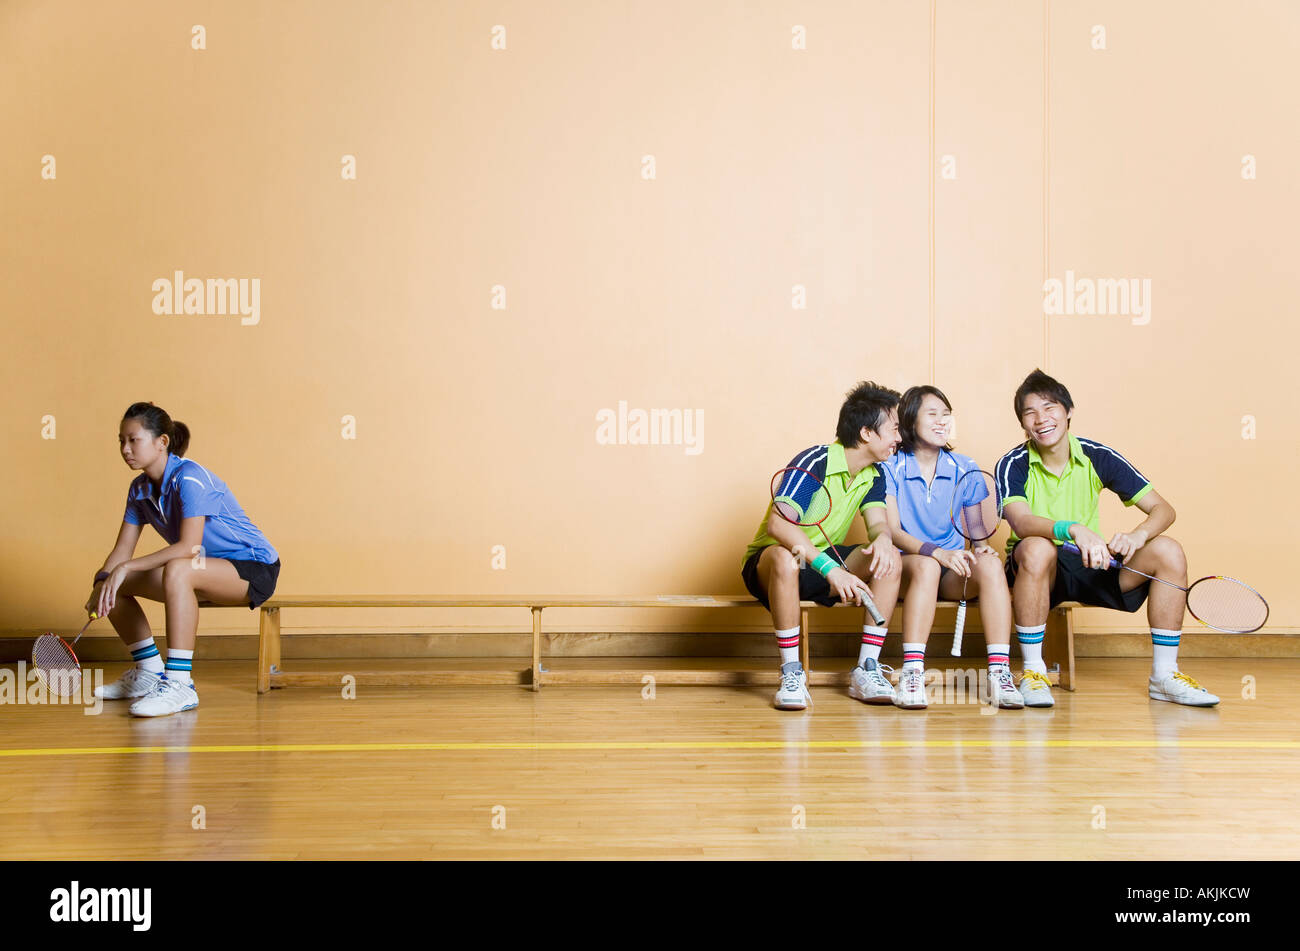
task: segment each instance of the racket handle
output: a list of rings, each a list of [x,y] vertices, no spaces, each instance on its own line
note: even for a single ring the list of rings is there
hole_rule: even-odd
[[[1061,545],[1063,550],[1067,550],[1074,554],[1081,554],[1079,547],[1072,542],[1066,542]],[[1118,559],[1112,557],[1110,560],[1110,567],[1113,568],[1123,567]]]
[[[882,627],[886,626],[887,620],[879,611],[874,602],[868,594],[864,593],[862,595],[865,607],[877,626]]]
[[[967,607],[967,602],[963,599],[959,604],[957,611],[954,628],[954,637],[951,652],[951,656],[958,657],[961,655],[961,650],[965,618]]]

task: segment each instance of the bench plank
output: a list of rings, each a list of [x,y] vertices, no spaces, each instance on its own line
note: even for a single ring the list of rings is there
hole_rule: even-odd
[[[529,683],[535,692],[545,683],[639,683],[647,671],[621,672],[604,670],[548,671],[543,667],[541,614],[544,608],[759,607],[757,600],[748,596],[675,595],[610,598],[586,596],[544,596],[366,595],[360,596],[306,595],[274,597],[261,605],[259,627],[258,694],[283,686],[334,686],[342,673],[328,672],[292,673],[281,670],[281,608],[365,607],[386,608],[417,607],[529,607],[532,617],[532,668],[521,675],[511,672],[473,671],[406,672],[350,671],[362,684]],[[1049,672],[1049,679],[1067,689],[1075,690],[1072,608],[1080,605],[1069,601],[1050,611],[1045,640],[1045,655],[1056,660],[1059,673]],[[770,675],[747,672],[668,670],[657,672],[663,683],[691,683],[744,684],[766,683]],[[847,672],[814,673],[812,669],[810,611],[821,604],[802,600],[800,655],[811,685],[847,684]],[[936,607],[955,608],[958,602],[940,601]]]

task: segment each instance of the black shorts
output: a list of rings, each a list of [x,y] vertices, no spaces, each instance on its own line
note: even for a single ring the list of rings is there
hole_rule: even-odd
[[[1145,582],[1126,592],[1120,589],[1120,571],[1116,569],[1103,570],[1084,567],[1080,554],[1068,551],[1058,546],[1057,551],[1058,560],[1055,581],[1050,593],[1050,608],[1070,600],[1089,606],[1104,607],[1131,613],[1136,612],[1146,601],[1150,582]],[[1006,556],[1005,569],[1009,586],[1014,586],[1018,567],[1013,550]]]
[[[826,578],[810,565],[806,565],[799,573],[799,600],[812,600],[824,606],[833,606],[841,603],[837,595],[832,591]],[[770,603],[759,579],[757,565],[765,549],[760,549],[748,558],[742,569],[742,578],[748,591],[766,608],[770,611]],[[834,549],[844,561],[859,546],[855,545],[835,545]]]
[[[239,576],[249,583],[248,597],[250,610],[256,608],[271,597],[275,589],[281,564],[279,560],[272,564],[268,564],[256,561],[228,559],[235,568]]]

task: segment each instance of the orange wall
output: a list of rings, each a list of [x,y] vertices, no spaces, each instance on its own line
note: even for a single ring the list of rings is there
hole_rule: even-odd
[[[1290,498],[1300,425],[1293,410],[1300,154],[1300,7],[1291,2],[936,2],[902,3],[55,3],[12,0],[0,6],[0,180],[5,448],[0,631],[76,628],[91,575],[112,545],[131,475],[116,453],[116,423],[130,401],[152,399],[194,429],[190,455],[223,477],[284,557],[281,593],[739,593],[738,558],[764,509],[769,474],[803,446],[831,438],[841,394],[864,377],[899,387],[934,379],[957,404],[960,447],[990,466],[1019,437],[1009,396],[1026,371],[1044,363],[1076,396],[1076,431],[1121,448],[1176,506],[1194,572],[1222,571],[1254,581],[1272,601],[1271,630],[1300,627],[1275,506]],[[261,318],[155,315],[151,282],[180,268],[188,276],[260,279]],[[1077,276],[1151,279],[1151,322],[1120,316],[1043,316],[1042,281]],[[703,411],[703,447],[598,445],[596,414],[627,405]],[[398,613],[322,619],[321,624],[498,626],[524,615]],[[1142,619],[1090,611],[1080,627],[1140,630]],[[646,618],[644,626],[746,625],[684,614]],[[212,612],[204,631],[251,630],[247,614]],[[794,284],[807,286],[807,310],[791,310]],[[806,26],[807,50],[790,49],[793,25]],[[1105,527],[1135,524],[1116,503]],[[206,50],[191,49],[192,25],[206,27]],[[339,175],[346,154],[357,156],[357,180]],[[492,545],[505,545],[507,569],[492,569]],[[495,24],[505,25],[507,50],[490,48]],[[341,439],[343,416],[356,417],[357,439]],[[1092,26],[1105,26],[1107,49],[1092,49]],[[656,179],[642,179],[642,155],[655,156]],[[1256,417],[1257,439],[1241,438],[1245,415]],[[55,156],[57,179],[42,179],[44,155]],[[506,287],[506,309],[490,306],[495,284]],[[56,417],[56,439],[42,439],[44,416]],[[1241,178],[1248,152],[1259,177]]]

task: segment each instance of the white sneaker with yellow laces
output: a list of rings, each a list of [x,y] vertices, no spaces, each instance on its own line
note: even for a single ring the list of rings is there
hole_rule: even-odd
[[[1025,707],[1050,707],[1054,706],[1050,682],[1045,675],[1034,670],[1024,669],[1018,688]]]
[[[1218,697],[1210,693],[1194,679],[1187,675],[1178,671],[1173,671],[1158,679],[1154,674],[1149,679],[1149,697],[1153,699],[1167,701],[1185,705],[1206,707],[1216,705],[1221,701]]]

